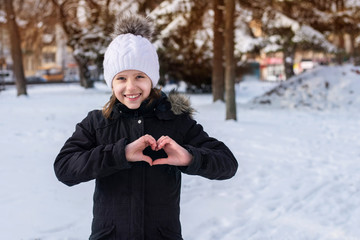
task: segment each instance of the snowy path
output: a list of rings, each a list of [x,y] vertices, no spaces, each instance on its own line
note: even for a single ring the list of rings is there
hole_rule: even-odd
[[[225,109],[222,103],[211,104],[211,95],[193,95],[190,100],[198,111],[196,118],[204,127],[209,134],[222,140],[230,147],[239,161],[239,171],[233,179],[225,181],[212,181],[197,177],[183,175],[183,186],[181,199],[183,234],[185,240],[256,240],[277,239],[305,240],[360,239],[360,231],[358,227],[360,219],[360,113],[337,110],[326,112],[291,110],[249,109],[238,105],[238,121],[224,121]],[[56,181],[52,167],[53,161],[61,146],[74,129],[75,123],[81,120],[91,108],[99,108],[107,101],[109,93],[102,89],[85,91],[72,85],[53,88],[29,88],[30,97],[17,99],[13,90],[0,93],[0,133],[1,158],[0,175],[0,210],[2,217],[0,221],[1,239],[15,240],[54,239],[68,239],[75,240],[86,239],[90,231],[93,182],[82,184],[69,188]]]

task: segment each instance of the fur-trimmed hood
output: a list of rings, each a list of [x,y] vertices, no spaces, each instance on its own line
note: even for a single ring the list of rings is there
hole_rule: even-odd
[[[177,92],[173,90],[168,95],[162,92],[160,98],[149,105],[148,101],[144,101],[138,109],[129,109],[124,105],[118,101],[115,103],[111,118],[117,118],[121,116],[126,116],[128,117],[136,115],[147,115],[147,116],[155,114],[158,118],[163,119],[172,119],[177,115],[186,114],[190,116],[193,120],[194,115],[196,111],[191,105],[189,98],[185,95]]]
[[[175,115],[179,115],[185,113],[185,114],[189,114],[192,119],[193,117],[193,116],[196,111],[191,105],[189,98],[183,94],[177,92],[173,90],[168,94],[168,101],[170,102],[171,106],[171,110]]]

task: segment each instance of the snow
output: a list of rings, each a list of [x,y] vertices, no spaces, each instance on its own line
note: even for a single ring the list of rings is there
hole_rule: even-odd
[[[224,181],[212,181],[196,176],[183,175],[181,203],[181,216],[184,240],[234,240],[243,239],[252,240],[275,239],[310,240],[360,239],[359,221],[360,217],[360,130],[359,102],[354,102],[353,107],[348,107],[346,98],[350,97],[349,90],[358,91],[360,83],[360,75],[355,72],[360,68],[346,66],[342,67],[325,67],[300,75],[293,79],[293,85],[300,84],[297,80],[301,78],[315,84],[306,91],[316,91],[316,84],[322,79],[330,82],[329,97],[315,100],[325,102],[338,100],[337,107],[319,111],[314,108],[299,108],[268,106],[253,103],[252,99],[275,87],[279,84],[249,80],[236,85],[238,121],[225,121],[225,104],[220,102],[212,103],[212,96],[207,94],[189,95],[192,104],[198,111],[195,117],[209,134],[225,142],[233,152],[239,162],[238,172],[234,178]],[[104,84],[98,83],[95,89],[86,90],[74,84],[32,85],[28,87],[29,97],[16,97],[15,87],[7,86],[6,91],[0,92],[0,109],[2,113],[0,120],[1,167],[0,172],[0,210],[2,217],[0,221],[1,238],[9,240],[29,239],[74,240],[87,239],[90,233],[94,180],[70,188],[57,181],[52,168],[54,159],[65,141],[72,134],[76,123],[82,120],[91,109],[103,107],[111,93]],[[286,106],[291,106],[292,101],[285,96],[283,102],[290,101]]]
[[[263,24],[267,26],[270,30],[271,28],[275,29],[280,28],[290,28],[294,32],[294,36],[292,39],[293,42],[300,42],[305,41],[313,43],[320,46],[325,49],[329,52],[334,52],[338,49],[334,45],[327,40],[325,36],[318,31],[311,27],[307,25],[303,25],[299,24],[296,20],[290,18],[279,12],[274,12],[270,8],[270,10],[265,12],[265,13],[262,17]],[[281,42],[281,36],[276,36]],[[271,49],[265,49],[265,51],[269,51]],[[274,40],[273,38],[269,41]],[[275,48],[274,46],[271,48]]]
[[[360,7],[360,2],[357,0],[346,0],[345,2],[345,6],[348,8],[353,8]]]
[[[336,66],[324,67],[319,67],[303,74],[290,79],[265,94],[254,99],[254,103],[274,108],[307,108],[320,110],[339,109],[360,109],[360,67],[355,67],[351,65],[347,65],[343,67]]]
[[[296,21],[290,18],[279,12],[273,12],[271,8],[268,8],[268,11],[265,11],[264,15],[262,17],[262,21],[263,23],[269,25],[266,27],[271,28],[282,28],[291,27],[291,28],[294,32],[298,30],[299,28],[299,23]]]
[[[0,23],[6,23],[6,15],[4,11],[0,10]]]
[[[158,17],[162,15],[167,15],[171,13],[186,12],[187,12],[191,9],[192,5],[191,1],[185,0],[176,0],[172,1],[164,1],[160,4],[161,5],[151,12],[150,16],[154,17],[154,18]]]
[[[247,15],[243,16],[240,15],[236,20],[235,27],[236,25],[235,36],[235,54],[240,55],[243,53],[246,53],[252,51],[255,47],[260,46],[261,46],[263,42],[263,38],[257,38],[253,37],[247,24],[245,20],[246,16]],[[241,11],[247,13],[245,12],[247,11],[243,10]]]
[[[163,31],[162,29],[160,36],[164,37],[168,37],[174,30],[181,26],[185,26],[186,24],[186,19],[181,15],[180,15],[177,17],[169,24],[167,26]]]
[[[160,37],[155,41],[154,45],[158,48],[163,48],[163,39],[168,37],[178,30],[181,27],[183,27],[189,24],[190,12],[193,4],[189,1],[177,0],[172,2],[166,1],[162,2],[159,7],[155,8],[150,14],[151,18],[156,19],[158,25],[166,24],[166,20],[171,12],[175,16],[161,31],[159,35]],[[251,31],[246,24],[252,20],[251,12],[243,9],[237,4],[236,7],[237,7],[236,11],[238,12],[235,22],[236,29],[234,38],[235,46],[235,54],[240,56],[244,53],[254,50],[257,46],[261,46],[264,42],[263,38],[256,38],[252,36]],[[212,39],[214,34],[213,31],[213,20],[214,12],[212,8],[205,9],[202,18],[205,19],[201,28],[197,30],[193,38],[197,48],[204,52],[203,55],[207,58],[211,58],[213,53],[211,50],[213,43]],[[179,50],[179,46],[173,42],[173,47]],[[181,55],[179,55],[179,60],[183,59]]]

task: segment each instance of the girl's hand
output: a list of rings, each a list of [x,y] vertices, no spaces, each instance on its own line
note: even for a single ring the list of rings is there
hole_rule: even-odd
[[[191,162],[193,158],[193,156],[185,149],[174,141],[174,140],[167,136],[161,136],[157,141],[156,151],[162,149],[167,153],[168,157],[155,160],[152,165],[169,164],[167,165],[182,166],[188,166]]]
[[[151,167],[153,163],[153,162],[151,158],[150,157],[143,154],[143,150],[147,147],[150,146],[152,150],[156,151],[156,148],[157,144],[155,139],[150,135],[144,135],[133,142],[125,146],[125,153],[127,161],[132,162],[143,161],[148,162]]]

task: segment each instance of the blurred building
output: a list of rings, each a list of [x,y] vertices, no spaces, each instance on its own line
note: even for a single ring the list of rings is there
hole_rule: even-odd
[[[354,54],[355,48],[360,46],[360,39],[358,44],[353,36],[345,33],[341,35],[330,35],[327,40],[340,49],[343,49],[340,54],[330,53],[324,50],[296,50],[293,61],[293,70],[296,75],[320,65],[326,65],[334,63],[341,63],[350,59]],[[265,48],[261,49],[259,54],[255,57],[253,53],[248,54],[250,61],[257,61],[260,65],[260,79],[270,81],[279,81],[286,80],[285,74],[284,57],[283,52],[275,47],[267,46]],[[253,35],[258,38],[265,37],[262,28],[261,21],[250,21],[249,26]]]
[[[25,75],[28,76],[35,76],[40,74],[39,70],[48,68],[55,69],[61,69],[64,76],[64,81],[74,81],[79,80],[78,74],[79,72],[78,67],[73,57],[72,53],[72,49],[67,46],[66,43],[67,40],[62,28],[58,23],[55,27],[54,34],[43,34],[43,43],[40,48],[30,54],[24,54],[23,58]]]
[[[44,69],[60,69],[64,77],[63,77],[65,81],[79,81],[79,69],[73,57],[71,48],[66,45],[66,38],[60,25],[56,25],[55,34],[43,34],[41,41],[43,42],[34,42],[31,49],[26,46],[26,44],[23,44],[23,55],[24,73],[27,78],[40,77]],[[9,36],[4,23],[0,30],[0,66],[2,70],[12,71],[14,63],[11,56],[10,47]]]

